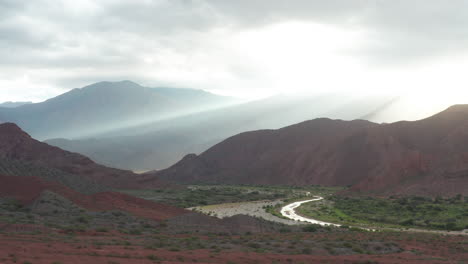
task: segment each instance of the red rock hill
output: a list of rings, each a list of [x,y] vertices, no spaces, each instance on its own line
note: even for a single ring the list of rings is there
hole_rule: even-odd
[[[38,141],[32,138],[14,123],[5,123],[0,125],[0,158],[32,164],[42,167],[53,168],[64,172],[91,180],[99,184],[114,188],[128,188],[157,187],[161,185],[159,181],[144,182],[147,176],[141,176],[128,171],[110,168],[97,164],[90,159],[82,155],[63,150]]]
[[[157,220],[161,220],[187,213],[186,210],[145,200],[120,193],[107,191],[103,192],[92,192],[88,196],[81,190],[94,188],[96,184],[116,188],[131,188],[159,186],[161,182],[152,180],[148,183],[148,176],[141,176],[128,171],[109,168],[95,163],[88,158],[81,155],[65,151],[35,140],[14,124],[10,123],[0,124],[0,170],[9,174],[7,175],[0,173],[0,197],[7,197],[16,199],[24,205],[30,205],[46,190],[56,193],[68,199],[82,208],[92,211],[121,210],[139,216]]]
[[[441,195],[468,194],[468,105],[456,105],[430,118],[413,122],[400,122],[389,124],[376,124],[361,120],[347,121],[324,119],[317,119],[276,130],[262,130],[239,134],[220,143],[198,156],[191,154],[170,168],[156,173],[159,178],[184,183],[200,182],[213,183],[304,185],[310,184],[352,186],[350,190],[378,195],[408,194],[421,195]]]

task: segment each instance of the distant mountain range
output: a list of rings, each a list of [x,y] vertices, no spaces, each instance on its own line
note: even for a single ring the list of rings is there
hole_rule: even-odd
[[[253,184],[300,185],[318,185],[351,186],[350,192],[378,195],[439,195],[446,196],[459,194],[468,195],[468,105],[457,105],[426,119],[412,122],[399,122],[388,124],[378,124],[363,120],[347,121],[326,119],[322,118],[304,122],[276,130],[262,130],[243,133],[229,138],[209,149],[200,155],[190,154],[170,168],[152,174],[162,179],[182,183]]]
[[[188,153],[200,153],[230,136],[246,131],[267,128],[278,128],[306,120],[324,116],[349,120],[363,117],[372,114],[376,117],[387,108],[398,102],[398,98],[381,96],[382,97],[355,98],[331,95],[312,96],[299,98],[297,97],[279,96],[204,112],[196,113],[162,121],[149,123],[138,126],[131,126],[87,139],[79,139],[75,140],[61,139],[46,140],[47,143],[67,150],[81,153],[100,163],[110,166],[127,169],[140,170],[162,169],[172,165]]]
[[[184,183],[293,185],[313,185],[350,186],[349,192],[370,195],[435,195],[449,196],[459,194],[468,195],[468,105],[457,105],[431,117],[418,121],[404,121],[388,124],[378,124],[363,120],[344,121],[320,118],[275,130],[260,130],[241,133],[225,140],[199,155],[190,154],[168,169],[139,175],[123,170],[109,168],[95,163],[87,157],[60,149],[35,140],[13,123],[0,124],[0,179],[12,185],[30,181],[41,187],[34,193],[38,194],[47,189],[73,200],[76,192],[87,195],[106,192],[114,188],[151,188],[167,186],[167,182]],[[3,187],[0,191],[28,199],[33,198],[19,195],[28,188],[21,185],[19,192]],[[114,199],[112,194],[105,199]]]
[[[12,108],[0,108],[0,121],[16,123],[35,138],[39,139],[56,138],[74,138],[90,136],[116,129],[136,125],[166,118],[172,118],[180,115],[213,108],[228,104],[233,99],[216,95],[201,90],[168,88],[152,88],[144,87],[130,81],[122,81],[120,82],[100,82],[79,89],[75,89],[41,103],[27,104]]]
[[[411,102],[397,96],[366,96],[339,94],[326,94],[297,97],[282,95],[244,103],[233,98],[216,95],[201,90],[173,88],[151,88],[142,86],[130,81],[100,82],[79,89],[75,89],[41,103],[29,104],[11,108],[0,107],[0,122],[14,122],[33,137],[66,150],[82,154],[101,164],[112,167],[137,171],[143,171],[166,168],[174,164],[188,153],[201,153],[210,147],[233,135],[247,131],[262,129],[275,129],[312,119],[322,117],[345,120],[364,119],[376,122],[389,122],[397,120],[422,118],[428,115]],[[413,112],[420,114],[409,115],[407,110],[410,106]]]

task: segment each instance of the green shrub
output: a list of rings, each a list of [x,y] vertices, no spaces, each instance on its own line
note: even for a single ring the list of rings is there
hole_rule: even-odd
[[[153,255],[149,255],[148,254],[147,259],[155,261],[160,259],[156,256],[152,254]]]
[[[249,242],[248,246],[255,249],[258,249],[262,246],[260,244],[256,243],[252,243],[254,242],[250,243]]]
[[[314,224],[310,224],[312,225],[308,225],[302,228],[302,231],[305,232],[315,232],[319,230],[320,226],[321,225]]]
[[[108,229],[105,227],[100,227],[95,229],[97,230],[95,231],[100,232],[108,232]]]

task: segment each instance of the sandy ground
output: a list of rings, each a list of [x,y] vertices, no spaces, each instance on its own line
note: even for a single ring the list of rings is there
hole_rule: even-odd
[[[404,252],[389,254],[370,255],[366,254],[342,255],[329,255],[325,254],[315,255],[299,254],[289,255],[274,253],[265,253],[230,251],[214,252],[208,249],[173,251],[166,249],[149,249],[143,246],[136,245],[142,238],[138,236],[125,236],[110,233],[98,235],[76,235],[72,239],[67,235],[49,237],[43,234],[36,235],[0,234],[0,264],[18,264],[22,263],[43,264],[137,264],[144,264],[161,263],[165,264],[188,263],[199,263],[222,264],[226,263],[243,264],[275,263],[280,264],[303,263],[318,263],[349,264],[354,263],[403,264],[451,264],[466,263],[468,256],[459,245],[463,245],[466,241],[456,237],[430,242],[420,242],[416,239],[400,242]],[[324,239],[323,234],[314,234],[310,239],[320,240]],[[130,242],[131,246],[117,245],[112,244],[121,241]],[[455,255],[452,247],[458,247]]]
[[[280,218],[269,213],[262,207],[270,205],[273,206],[282,202],[279,200],[276,201],[257,201],[249,202],[231,203],[212,205],[189,208],[191,210],[196,210],[207,214],[211,213],[213,215],[220,218],[228,217],[241,214],[253,216],[262,218],[266,220],[284,224],[291,225],[304,224],[297,221]]]

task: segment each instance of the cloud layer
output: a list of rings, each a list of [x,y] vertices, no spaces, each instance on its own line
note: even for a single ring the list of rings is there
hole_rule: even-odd
[[[408,85],[399,89],[417,89],[415,85],[442,84],[448,79],[457,80],[455,90],[467,83],[457,70],[464,66],[464,59],[468,50],[468,1],[460,0],[445,1],[441,0],[323,0],[256,0],[242,1],[220,0],[102,0],[98,1],[46,0],[27,1],[3,0],[0,4],[0,84],[1,100],[42,100],[71,88],[83,86],[95,81],[128,79],[154,86],[160,85],[194,87],[229,94],[245,96],[257,96],[294,90],[359,89],[391,89],[390,85],[381,85],[383,79],[397,76],[405,81],[390,83],[395,86]],[[435,80],[430,76],[434,71],[443,74]],[[343,76],[342,81],[334,80],[336,75]]]

